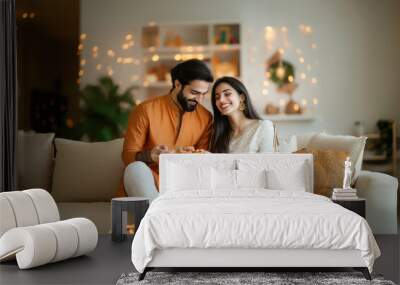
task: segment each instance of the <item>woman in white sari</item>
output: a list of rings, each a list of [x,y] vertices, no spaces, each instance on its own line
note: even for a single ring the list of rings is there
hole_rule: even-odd
[[[261,120],[253,107],[247,90],[243,83],[232,77],[222,77],[214,83],[212,90],[211,98],[214,116],[213,129],[213,133],[210,145],[210,151],[213,153],[250,153],[273,152],[275,149],[276,140],[274,124],[268,120]]]

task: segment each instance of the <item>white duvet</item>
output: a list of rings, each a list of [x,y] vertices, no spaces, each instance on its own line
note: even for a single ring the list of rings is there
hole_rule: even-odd
[[[367,267],[372,272],[374,260],[381,254],[367,222],[360,216],[332,202],[326,197],[305,192],[252,189],[238,191],[213,193],[193,191],[174,192],[163,194],[152,203],[139,227],[132,244],[132,261],[136,269],[141,273],[152,258],[155,249],[176,248],[242,248],[305,249],[359,249]]]

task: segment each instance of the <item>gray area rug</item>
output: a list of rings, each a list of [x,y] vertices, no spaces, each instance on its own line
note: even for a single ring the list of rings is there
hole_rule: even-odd
[[[301,284],[326,284],[331,285],[336,284],[340,285],[351,284],[380,284],[396,285],[392,281],[384,280],[381,275],[372,275],[373,281],[366,280],[360,272],[148,272],[144,280],[138,281],[139,273],[132,273],[122,274],[116,284],[118,285],[149,284],[155,284],[159,285],[168,284],[176,285],[191,284],[211,284],[215,285],[220,284],[224,285],[239,284],[280,284],[284,285]]]

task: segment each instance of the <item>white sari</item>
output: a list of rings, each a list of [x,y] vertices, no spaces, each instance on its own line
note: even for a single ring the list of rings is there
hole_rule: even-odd
[[[231,139],[229,146],[229,153],[257,153],[276,152],[276,144],[277,144],[275,127],[272,122],[268,120],[255,120],[238,136]]]

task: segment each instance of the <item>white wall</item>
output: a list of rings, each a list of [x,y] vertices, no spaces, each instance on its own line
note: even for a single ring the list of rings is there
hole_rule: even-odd
[[[324,130],[333,133],[351,134],[354,120],[365,120],[367,131],[372,131],[377,120],[381,118],[396,119],[400,124],[400,1],[396,0],[306,0],[292,1],[288,0],[272,1],[250,0],[205,0],[201,1],[187,0],[113,0],[81,0],[81,31],[88,34],[83,55],[88,58],[83,83],[94,80],[98,75],[94,63],[89,60],[89,50],[94,44],[104,49],[111,48],[119,51],[124,35],[128,32],[133,32],[137,40],[137,27],[152,21],[159,23],[239,21],[242,25],[244,38],[243,65],[244,80],[257,107],[262,110],[268,97],[261,95],[265,60],[267,56],[263,31],[265,26],[286,26],[290,31],[298,31],[299,24],[306,24],[312,26],[314,31],[313,39],[318,46],[317,51],[304,57],[314,57],[318,64],[313,71],[318,79],[318,84],[314,88],[301,83],[295,94],[295,98],[318,97],[317,120],[310,122],[280,123],[280,132],[284,137],[290,134]],[[130,65],[114,73],[114,78],[125,86],[129,85],[129,76],[137,71]],[[291,39],[294,45],[301,44],[301,37],[294,33]],[[254,52],[255,63],[250,63],[249,53]],[[295,62],[294,51],[288,58]]]

